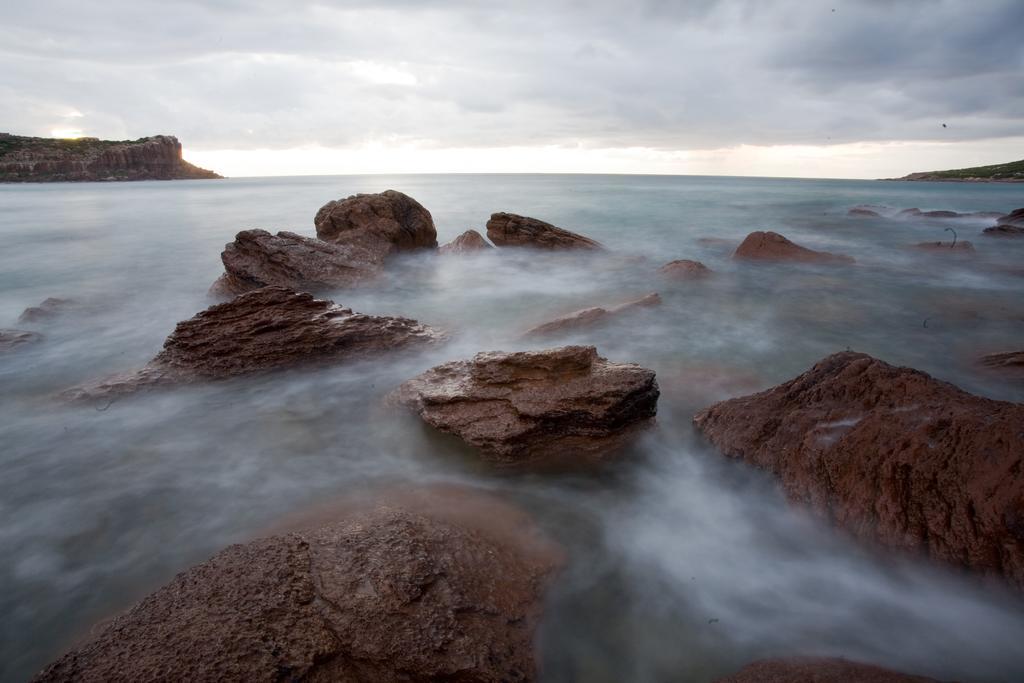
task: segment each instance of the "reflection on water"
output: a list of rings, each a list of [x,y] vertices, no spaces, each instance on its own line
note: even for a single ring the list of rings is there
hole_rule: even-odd
[[[1024,387],[975,373],[970,364],[977,353],[1020,348],[1024,326],[1021,268],[1024,243],[977,236],[985,221],[960,219],[955,229],[979,249],[975,259],[917,252],[905,245],[948,238],[946,221],[847,218],[846,208],[864,202],[925,209],[1008,210],[1024,205],[1024,189],[1008,186],[699,178],[570,176],[414,176],[258,179],[205,182],[0,186],[0,326],[13,327],[21,310],[50,296],[76,298],[81,311],[33,327],[48,336],[44,344],[0,357],[0,610],[0,679],[25,679],[90,627],[225,545],[257,535],[288,518],[374,484],[447,481],[478,484],[522,501],[568,549],[573,562],[554,589],[540,644],[546,680],[711,680],[754,657],[795,653],[843,654],[942,678],[1008,681],[1024,678],[1024,600],[916,562],[879,557],[786,505],[771,479],[714,453],[692,432],[690,417],[710,402],[787,380],[824,355],[848,347],[919,368],[984,396],[1021,401]],[[54,393],[86,379],[139,366],[153,356],[176,322],[207,306],[206,289],[220,272],[219,252],[240,228],[288,229],[311,235],[315,209],[332,198],[393,187],[407,192],[433,211],[442,242],[482,225],[493,210],[530,214],[599,239],[613,250],[605,255],[545,255],[497,250],[467,257],[408,256],[375,288],[330,293],[332,299],[361,312],[409,316],[454,332],[451,343],[418,355],[150,393],[120,400],[107,409],[54,403]],[[595,472],[508,475],[491,472],[460,445],[381,405],[389,389],[434,364],[485,350],[522,348],[521,332],[551,317],[577,308],[618,303],[658,290],[665,303],[570,340],[593,343],[612,360],[636,361],[657,371],[662,390],[658,425],[622,460]],[[855,266],[734,265],[716,238],[736,242],[753,229],[776,229],[804,246],[855,256]],[[655,270],[675,257],[699,259],[717,274],[697,284],[662,280]]]

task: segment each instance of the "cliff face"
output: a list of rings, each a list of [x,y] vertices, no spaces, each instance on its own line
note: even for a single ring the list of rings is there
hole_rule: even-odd
[[[195,179],[213,179],[223,177],[213,172],[183,161],[181,144],[175,137],[161,135],[130,141],[105,141],[94,138],[64,139],[32,138],[0,133],[0,182],[32,182]]]

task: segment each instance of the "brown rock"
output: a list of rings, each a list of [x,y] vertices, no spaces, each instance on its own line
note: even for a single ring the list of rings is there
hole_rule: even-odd
[[[532,644],[545,585],[559,564],[558,550],[542,537],[525,514],[478,492],[468,506],[465,493],[457,503],[463,510],[455,513],[445,508],[448,497],[429,506],[387,502],[352,511],[326,525],[232,546],[185,572],[117,618],[94,639],[63,656],[40,673],[36,681],[411,681],[532,681],[537,676]],[[494,517],[514,519],[515,524],[494,525]]]
[[[677,259],[666,264],[659,269],[659,273],[673,280],[692,280],[703,279],[713,275],[713,271],[698,261],[683,259]]]
[[[992,370],[1012,379],[1024,379],[1024,351],[1019,351],[1015,352],[995,353],[985,355],[978,359],[979,365],[987,369]]]
[[[1017,226],[1009,224],[1001,224],[987,228],[982,231],[982,235],[993,237],[1024,237],[1024,222],[1021,226]]]
[[[766,391],[714,404],[694,417],[695,425],[724,453],[776,473],[790,498],[807,504],[858,536],[887,546],[922,552],[935,559],[988,574],[1001,575],[1020,589],[1024,584],[1024,405],[977,397],[913,369],[892,366],[864,354],[846,352],[829,356],[795,379]]]
[[[645,308],[659,305],[663,302],[657,293],[651,293],[639,299],[608,308],[596,307],[579,310],[560,317],[532,328],[525,333],[523,337],[547,337],[566,334],[588,328],[607,322],[611,319],[639,308]]]
[[[971,254],[975,253],[975,248],[971,242],[965,240],[947,243],[943,242],[926,242],[915,244],[913,248],[921,250],[938,253],[946,253]]]
[[[486,460],[509,465],[570,463],[605,455],[616,449],[630,432],[651,422],[656,413],[658,389],[653,372],[633,364],[616,364],[599,357],[593,346],[568,346],[549,350],[511,353],[498,352],[480,353],[470,360],[450,362],[436,367],[400,386],[391,399],[417,412],[424,421],[443,432],[454,434],[481,451]]]
[[[73,300],[69,299],[53,298],[51,297],[44,300],[37,306],[26,308],[18,318],[18,323],[28,323],[41,322],[55,318],[73,308],[77,303]]]
[[[339,363],[383,352],[434,342],[443,337],[439,332],[410,319],[359,314],[328,301],[282,287],[271,286],[243,294],[228,302],[212,306],[178,325],[165,342],[162,350],[144,369],[76,387],[64,394],[71,399],[108,397],[130,392],[146,386],[206,380],[219,380],[241,375],[303,365]]]
[[[493,248],[476,230],[467,230],[452,241],[438,248],[441,254],[460,254],[474,252]]]
[[[1005,215],[1001,216],[997,219],[997,224],[1002,224],[1021,227],[1024,227],[1024,208],[1018,208]]]
[[[486,225],[487,235],[496,246],[503,247],[513,246],[530,247],[551,250],[578,249],[594,250],[604,248],[601,244],[585,236],[562,229],[540,220],[519,215],[501,212],[492,214]]]
[[[734,259],[762,261],[787,261],[825,263],[853,263],[854,259],[848,256],[816,251],[797,245],[778,233],[773,232],[757,231],[749,234],[737,248],[733,255]]]
[[[934,679],[899,673],[872,665],[854,662],[838,658],[787,658],[760,660],[749,664],[735,674],[717,680],[716,683],[937,683]]]
[[[20,347],[32,344],[37,343],[43,340],[43,336],[35,332],[12,329],[0,329],[0,352],[12,351]]]
[[[372,253],[381,260],[396,252],[437,248],[436,230],[430,213],[414,199],[400,192],[388,190],[378,194],[357,194],[344,199],[329,202],[318,211],[314,219],[317,235],[322,240],[359,247]]]
[[[873,210],[861,207],[855,207],[848,210],[848,215],[852,217],[871,218],[880,218],[881,214]]]
[[[269,285],[278,285],[304,291],[310,291],[355,286],[373,279],[381,271],[382,261],[376,253],[353,245],[338,244],[301,236],[290,232],[278,232],[276,236],[266,231],[256,229],[239,232],[234,241],[226,245],[221,257],[226,271],[211,287],[210,294],[217,296],[233,296]]]

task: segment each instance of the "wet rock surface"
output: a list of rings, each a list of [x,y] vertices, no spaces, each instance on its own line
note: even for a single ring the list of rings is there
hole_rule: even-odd
[[[36,681],[236,680],[241,681],[531,681],[537,677],[532,642],[546,583],[562,561],[559,550],[542,536],[523,512],[481,493],[455,490],[428,498],[389,501],[351,508],[327,523],[230,547],[187,571],[112,621],[96,638],[64,655],[38,675]]]
[[[715,683],[939,683],[933,679],[901,673],[868,664],[854,662],[838,658],[787,658],[760,660],[749,664],[735,674],[719,679]]]
[[[1005,578],[1014,586],[1024,589],[1024,405],[977,397],[911,368],[895,367],[864,354],[847,352],[829,356],[795,379],[765,391],[715,404],[694,416],[696,427],[727,456],[740,458],[777,475],[790,498],[810,506],[856,536],[886,546],[922,553],[942,562]]]
[[[682,281],[689,280],[698,280],[711,276],[714,272],[699,261],[684,259],[678,259],[670,262],[661,267],[658,272],[669,279]]]
[[[470,360],[456,361],[437,366],[400,386],[390,399],[416,412],[426,423],[443,432],[454,434],[479,450],[487,461],[508,465],[573,463],[610,454],[637,428],[649,424],[655,416],[659,392],[654,372],[634,364],[613,363],[599,356],[593,346],[569,346],[540,351],[479,353]]]
[[[444,338],[441,333],[411,319],[360,314],[331,302],[283,287],[271,286],[243,294],[228,302],[212,306],[178,325],[165,342],[162,351],[142,370],[86,384],[65,392],[65,399],[101,398],[127,393],[151,385],[225,379],[242,375],[313,364],[337,363],[395,350],[434,342]]]
[[[452,241],[440,247],[439,252],[443,254],[455,254],[470,253],[493,248],[491,244],[486,241],[480,233],[475,230],[467,230]]]
[[[552,250],[577,249],[590,250],[604,249],[600,243],[587,237],[555,226],[537,219],[509,213],[500,212],[492,214],[486,225],[488,238],[498,247],[520,246]]]
[[[651,293],[639,299],[608,308],[598,307],[593,307],[572,312],[532,328],[525,333],[524,337],[541,338],[569,334],[592,328],[611,321],[618,317],[638,309],[647,308],[660,305],[662,301],[660,295],[656,293]]]
[[[381,260],[395,253],[419,250],[432,250],[437,248],[436,230],[430,212],[410,196],[394,190],[374,194],[357,194],[341,200],[329,202],[319,209],[314,219],[317,236],[323,240],[365,249]]]
[[[749,234],[736,249],[733,255],[733,259],[757,261],[784,261],[818,263],[853,263],[854,259],[848,256],[816,251],[797,245],[780,234],[769,231],[757,231]]]
[[[43,341],[43,336],[35,332],[15,329],[0,329],[0,353],[11,351]]]

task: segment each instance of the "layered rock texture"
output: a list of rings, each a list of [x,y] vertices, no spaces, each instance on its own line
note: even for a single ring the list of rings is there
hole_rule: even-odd
[[[759,660],[746,666],[734,675],[719,679],[715,683],[939,683],[933,679],[900,673],[875,666],[836,658],[788,658],[782,659]]]
[[[757,231],[749,234],[737,248],[733,254],[733,259],[756,261],[783,261],[817,263],[851,263],[855,261],[851,257],[812,250],[795,244],[780,234],[769,231]]]
[[[0,329],[0,353],[15,350],[22,347],[37,343],[43,340],[43,336],[35,332],[13,329]]]
[[[416,412],[425,422],[443,432],[454,434],[479,450],[487,461],[510,465],[575,463],[585,459],[601,457],[616,449],[634,429],[649,423],[655,417],[659,393],[654,372],[633,364],[617,364],[600,357],[593,346],[569,346],[547,350],[511,353],[497,352],[479,353],[470,360],[450,362],[436,367],[400,386],[391,398]]]
[[[712,275],[714,271],[708,268],[702,263],[698,261],[683,259],[677,259],[666,264],[659,269],[660,274],[670,279],[680,281],[704,279]]]
[[[339,363],[380,353],[434,342],[443,338],[439,332],[410,319],[366,315],[288,288],[272,286],[245,293],[226,303],[215,305],[178,324],[159,354],[141,370],[83,385],[64,393],[67,399],[105,398],[131,392],[147,386],[207,380],[220,380],[242,375],[304,365]]]
[[[0,133],[0,182],[42,182],[75,181],[208,179],[221,178],[218,174],[195,166],[183,160],[181,143],[173,136],[160,135],[131,141],[105,141],[94,138],[58,139],[23,137]]]
[[[656,293],[651,293],[639,299],[608,308],[598,307],[593,307],[576,311],[557,318],[532,328],[525,333],[524,337],[542,338],[568,334],[589,329],[611,321],[623,315],[639,309],[657,306],[662,303],[661,297]]]
[[[697,414],[693,422],[720,451],[776,473],[790,498],[809,505],[855,535],[887,546],[920,552],[943,562],[1002,577],[1019,588],[1024,588],[1024,405],[977,397],[913,369],[892,366],[864,354],[846,352],[829,356],[795,379],[766,391],[718,403]]]
[[[278,285],[304,291],[313,291],[354,286],[373,280],[379,273],[383,264],[378,250],[369,250],[358,246],[328,242],[287,232],[279,232],[275,235],[263,230],[246,230],[238,233],[234,241],[226,245],[221,257],[226,271],[209,290],[214,296],[231,296],[269,285]]]
[[[587,237],[552,225],[541,220],[509,213],[500,212],[492,214],[486,225],[488,238],[498,247],[529,247],[548,250],[567,250],[572,249],[595,250],[604,249],[600,243]]]
[[[487,242],[479,232],[471,229],[466,231],[450,242],[440,247],[439,252],[443,254],[459,254],[470,253],[493,248],[491,244]]]
[[[229,547],[211,559],[188,570],[114,620],[96,638],[64,655],[38,675],[36,681],[411,681],[532,681],[536,674],[532,643],[545,583],[561,561],[551,544],[541,539],[527,516],[493,499],[475,500],[467,510],[464,495],[459,515],[437,503],[430,507],[387,504],[350,512],[328,524]],[[515,515],[517,523],[498,526],[493,519]]]
[[[432,250],[437,248],[436,231],[430,212],[414,199],[398,191],[389,190],[376,194],[357,194],[344,199],[330,202],[320,208],[314,219],[317,236],[322,240],[364,249],[381,261],[394,253],[424,249]]]

